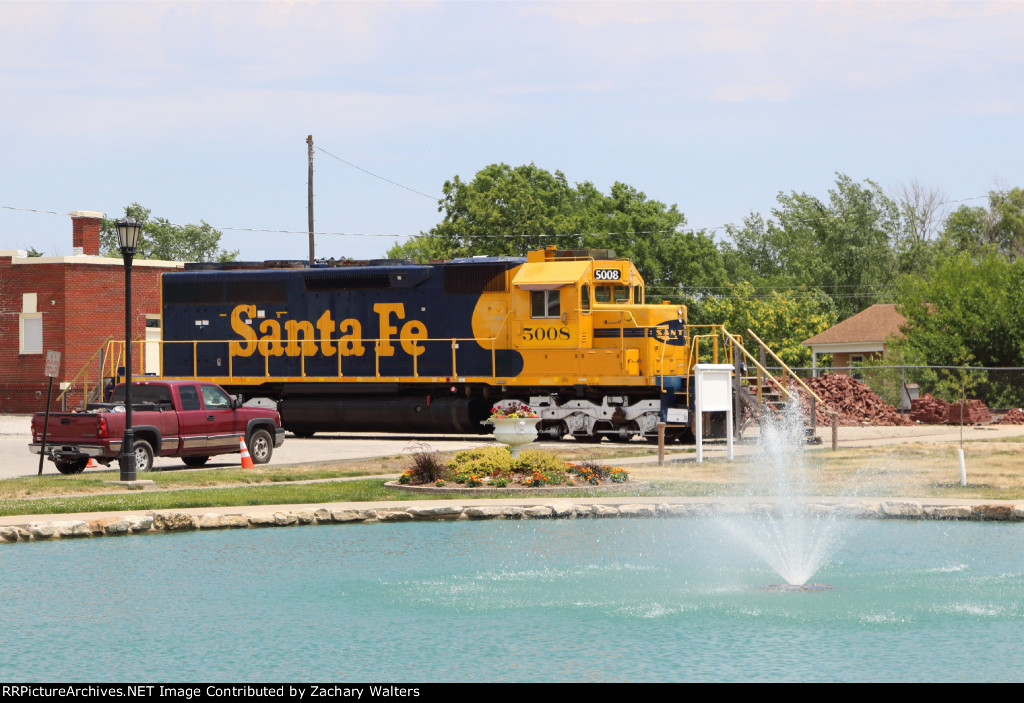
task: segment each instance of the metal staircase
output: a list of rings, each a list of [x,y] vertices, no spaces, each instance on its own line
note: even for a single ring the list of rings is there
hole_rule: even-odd
[[[831,412],[831,408],[770,349],[749,327],[746,334],[757,343],[759,353],[756,359],[744,345],[742,337],[729,333],[723,326],[721,332],[731,349],[732,362],[736,370],[735,377],[737,432],[738,437],[754,422],[760,423],[767,413],[778,413],[793,395],[787,387],[787,381],[795,381],[807,394],[810,401],[810,425],[804,429],[809,443],[819,444],[821,440],[816,434],[816,410],[819,403]],[[768,355],[782,368],[782,374],[777,377],[767,370],[766,365]],[[746,373],[750,368],[742,359],[748,359],[756,372]]]

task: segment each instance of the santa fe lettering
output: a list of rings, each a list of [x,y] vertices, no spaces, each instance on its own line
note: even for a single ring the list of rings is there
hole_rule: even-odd
[[[249,357],[255,353],[264,356],[308,357],[320,354],[326,357],[339,356],[364,356],[366,342],[374,342],[377,356],[392,357],[396,352],[393,342],[397,341],[406,354],[417,357],[427,350],[419,342],[430,338],[424,321],[406,318],[404,303],[377,303],[372,307],[378,318],[379,338],[363,339],[363,323],[358,318],[348,318],[335,322],[330,310],[325,310],[316,321],[285,319],[257,318],[257,305],[238,304],[230,314],[230,326],[241,339],[229,343],[229,352],[232,356]]]

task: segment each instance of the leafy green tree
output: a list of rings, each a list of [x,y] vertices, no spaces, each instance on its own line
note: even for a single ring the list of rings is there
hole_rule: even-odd
[[[239,251],[226,251],[219,248],[221,232],[202,220],[198,224],[174,225],[164,218],[151,218],[151,210],[134,202],[125,209],[127,217],[132,217],[142,224],[135,258],[177,261],[208,262],[213,261],[234,261]],[[104,219],[101,225],[101,251],[105,256],[120,257],[115,220]]]
[[[742,227],[727,228],[733,244],[727,246],[725,261],[733,280],[746,279],[781,290],[789,288],[819,289],[830,296],[840,317],[845,318],[891,295],[897,276],[904,266],[901,254],[915,235],[898,203],[887,196],[877,184],[869,180],[859,184],[843,174],[838,174],[826,201],[804,193],[780,193],[771,220],[754,213],[746,218]]]
[[[705,300],[697,313],[690,315],[690,325],[697,325],[695,332],[700,333],[700,325],[723,324],[730,333],[746,338],[748,329],[752,330],[790,367],[805,367],[811,364],[811,350],[800,343],[835,324],[837,318],[831,299],[827,296],[818,292],[772,291],[760,295],[750,283],[730,284],[728,295]],[[752,351],[753,347],[745,344]]]
[[[995,251],[1012,261],[1024,254],[1024,189],[1015,188],[1004,192],[990,191],[988,208],[963,206],[952,212],[946,222],[942,235],[942,242],[957,251],[963,251],[976,255],[981,255],[988,251]]]
[[[898,353],[928,365],[939,366],[963,366],[967,358],[974,365],[989,367],[1015,367],[1024,365],[1024,307],[1020,302],[1024,297],[1024,257],[1011,261],[997,253],[990,251],[980,258],[963,251],[946,258],[931,269],[926,277],[905,277],[901,284],[898,309],[907,319],[904,339],[896,341],[894,345]],[[1024,390],[1008,386],[1004,388],[990,388],[985,397],[1002,399],[1001,404],[1018,404],[1024,401]]]
[[[439,209],[444,219],[429,231],[389,250],[389,257],[423,261],[473,255],[524,255],[527,251],[551,245],[563,249],[608,248],[633,261],[645,279],[651,296],[667,298],[694,295],[725,283],[725,269],[713,240],[702,232],[684,231],[685,217],[676,208],[647,198],[644,193],[624,183],[615,183],[607,196],[588,181],[571,186],[560,170],[551,173],[532,164],[514,167],[503,164],[492,164],[479,171],[469,183],[456,176],[444,184]]]

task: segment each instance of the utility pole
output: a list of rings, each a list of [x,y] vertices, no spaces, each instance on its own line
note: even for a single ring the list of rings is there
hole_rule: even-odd
[[[312,135],[307,135],[308,155],[308,226],[309,248],[309,265],[313,267],[315,259],[314,230],[313,179],[313,162],[314,152],[313,139]]]

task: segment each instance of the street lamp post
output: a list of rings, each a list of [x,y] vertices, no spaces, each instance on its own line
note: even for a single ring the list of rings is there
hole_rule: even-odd
[[[131,268],[141,226],[134,218],[127,217],[116,222],[119,243],[125,269],[125,427],[119,459],[120,481],[136,481],[136,461],[134,449],[134,434],[132,422],[131,384],[132,374],[131,345]]]

